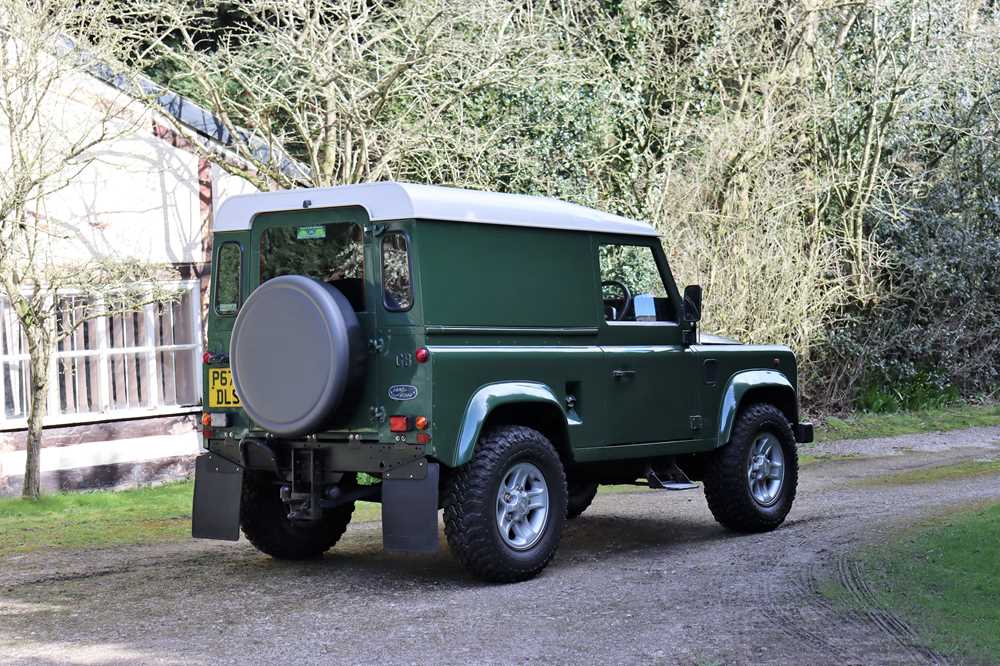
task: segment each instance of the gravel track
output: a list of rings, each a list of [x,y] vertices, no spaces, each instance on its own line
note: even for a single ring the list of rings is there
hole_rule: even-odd
[[[799,496],[785,526],[770,534],[736,537],[714,523],[700,491],[600,494],[590,510],[567,527],[557,558],[538,579],[517,585],[491,586],[470,579],[445,549],[433,557],[401,557],[382,554],[378,524],[351,525],[343,541],[321,561],[290,563],[272,561],[245,544],[194,542],[101,550],[39,553],[0,559],[0,663],[438,663],[629,663],[902,664],[944,663],[944,658],[920,643],[912,628],[886,609],[854,614],[834,606],[817,592],[818,582],[832,577],[868,606],[875,600],[851,553],[862,544],[881,541],[912,521],[985,500],[1000,501],[1000,475],[929,484],[861,486],[852,481],[906,469],[1000,456],[1000,428],[982,428],[943,434],[914,435],[878,441],[831,443],[808,448],[810,455],[862,455],[858,459],[814,463],[802,468]]]

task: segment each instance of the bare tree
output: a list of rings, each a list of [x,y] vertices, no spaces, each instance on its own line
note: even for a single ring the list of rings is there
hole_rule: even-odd
[[[492,0],[462,3],[441,0],[255,0],[240,6],[241,20],[225,29],[214,27],[211,19],[227,4],[219,0],[191,3],[175,0],[154,0],[133,5],[131,39],[124,39],[131,60],[156,61],[174,73],[172,81],[210,109],[221,122],[238,159],[222,160],[217,153],[204,155],[263,190],[303,186],[324,186],[399,177],[403,160],[415,176],[442,173],[457,154],[480,154],[504,137],[502,118],[495,127],[479,128],[456,117],[455,111],[482,88],[524,87],[540,77],[570,77],[554,46],[557,36],[543,31],[555,27],[544,4],[535,9]],[[207,150],[182,124],[175,128]],[[302,163],[300,168],[288,160],[290,156]]]
[[[91,35],[110,18],[110,8],[100,2],[81,4],[66,0],[2,0],[0,7],[0,237],[0,288],[16,314],[27,341],[30,371],[30,395],[23,497],[38,498],[40,491],[40,452],[52,353],[58,342],[73,334],[86,320],[132,311],[146,303],[170,299],[173,295],[155,281],[164,269],[139,261],[89,256],[86,250],[67,241],[66,223],[46,217],[46,200],[65,186],[95,159],[95,149],[107,140],[133,129],[138,117],[127,98],[90,77],[87,69],[99,61],[103,45],[91,42],[84,50],[70,40],[74,30],[84,27]]]

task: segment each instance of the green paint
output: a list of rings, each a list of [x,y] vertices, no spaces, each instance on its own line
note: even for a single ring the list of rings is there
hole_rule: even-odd
[[[547,428],[568,459],[583,462],[636,459],[710,450],[725,442],[739,406],[766,389],[787,390],[791,416],[797,418],[795,358],[787,347],[685,344],[691,325],[680,321],[680,294],[658,239],[564,230],[420,220],[399,220],[371,225],[362,207],[288,211],[258,215],[247,232],[216,233],[216,247],[226,240],[239,243],[242,250],[242,294],[249,294],[261,279],[261,244],[270,229],[324,229],[322,243],[339,234],[330,231],[340,224],[364,227],[363,310],[357,314],[370,345],[366,377],[354,408],[333,431],[318,434],[320,446],[345,446],[348,433],[359,434],[368,442],[393,443],[387,420],[373,419],[371,410],[381,408],[386,415],[427,416],[431,441],[423,448],[428,456],[450,467],[469,461],[484,425],[498,413],[524,420],[524,425]],[[639,288],[657,295],[657,321],[607,322],[601,296],[600,247],[623,245],[652,259]],[[408,236],[413,304],[407,311],[388,311],[383,301],[380,239],[395,231]],[[227,353],[234,316],[209,309],[208,350]],[[394,385],[413,385],[418,391],[414,400],[394,400],[387,390]],[[238,411],[235,438],[246,432],[261,436]],[[424,345],[432,352],[428,363],[416,364],[413,352]],[[236,440],[216,440],[212,447],[233,454]],[[405,441],[416,445],[416,432],[409,432]],[[716,369],[709,380],[706,361]]]
[[[797,405],[793,383],[783,373],[771,370],[756,369],[737,372],[730,377],[723,392],[718,423],[719,425],[717,445],[722,446],[728,442],[740,407],[747,398],[748,394],[767,389],[773,389],[778,392],[786,394],[792,405]],[[775,350],[775,358],[783,358],[788,362],[794,363],[793,357],[785,350],[778,348]],[[797,413],[789,415],[792,422],[797,421]]]
[[[450,457],[444,460],[450,466],[458,466],[470,461],[483,426],[491,412],[502,405],[533,403],[544,405],[555,414],[559,421],[566,422],[566,413],[552,389],[542,383],[522,382],[503,382],[483,386],[473,393],[464,415],[458,437],[458,442]]]

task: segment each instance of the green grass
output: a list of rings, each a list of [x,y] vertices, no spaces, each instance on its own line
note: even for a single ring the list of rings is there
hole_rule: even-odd
[[[973,460],[953,464],[906,470],[885,475],[863,479],[856,482],[857,485],[871,486],[886,485],[910,485],[942,481],[964,479],[990,475],[1000,474],[1000,460]]]
[[[894,542],[866,551],[862,558],[862,565],[869,579],[877,606],[891,610],[906,620],[935,650],[969,663],[1000,663],[1000,553],[1000,503],[983,507],[954,513],[906,532]],[[828,597],[856,609],[867,605],[851,595],[838,583],[828,583],[822,590]]]
[[[154,487],[114,492],[101,491],[47,495],[35,503],[15,498],[0,498],[0,557],[45,549],[77,549],[110,547],[123,545],[189,540],[193,482],[185,481]],[[358,501],[352,522],[367,522],[380,519],[380,505]]]
[[[846,418],[830,417],[823,419],[816,429],[816,440],[820,442],[847,439],[859,439],[891,436],[932,431],[943,431],[981,426],[1000,426],[1000,404],[978,405],[965,404],[919,411],[888,413],[859,413]]]
[[[805,467],[827,462],[841,462],[860,459],[862,457],[858,454],[813,454],[803,453],[798,456],[799,467]]]
[[[104,491],[48,495],[36,502],[12,498],[0,499],[0,556],[51,548],[83,548],[176,540],[190,534],[190,519],[192,482],[178,482],[157,487],[117,492]]]

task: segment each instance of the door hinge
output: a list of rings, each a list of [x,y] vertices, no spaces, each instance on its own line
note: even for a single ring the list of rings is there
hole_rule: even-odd
[[[370,407],[370,413],[372,421],[380,423],[384,421],[386,417],[386,411],[384,407],[379,405],[374,405]]]
[[[377,238],[384,234],[388,228],[388,225],[382,224],[371,224],[367,230],[373,238]]]
[[[701,415],[690,415],[689,419],[690,430],[696,432],[702,430],[703,421]]]
[[[368,342],[370,350],[376,353],[381,353],[385,347],[385,343],[383,338],[379,337],[374,337],[376,338],[371,338]]]

